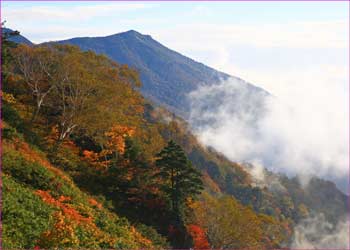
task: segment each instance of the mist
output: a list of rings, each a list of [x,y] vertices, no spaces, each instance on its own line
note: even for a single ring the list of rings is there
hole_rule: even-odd
[[[308,176],[314,175],[331,180],[339,181],[338,186],[342,185],[342,190],[346,192],[346,185],[348,178],[349,131],[348,100],[348,88],[344,85],[314,79],[315,83],[301,82],[291,87],[287,96],[274,96],[237,78],[231,78],[209,86],[201,86],[196,90],[190,93],[188,97],[191,107],[190,123],[195,133],[203,144],[210,146],[227,156],[230,160],[238,162],[257,162],[270,170],[291,175],[300,175],[303,182],[307,182]]]
[[[307,218],[299,223],[294,229],[294,236],[291,243],[290,247],[296,249],[349,249],[349,220],[345,218],[341,220],[335,225],[328,222],[323,215],[324,214],[320,214]]]

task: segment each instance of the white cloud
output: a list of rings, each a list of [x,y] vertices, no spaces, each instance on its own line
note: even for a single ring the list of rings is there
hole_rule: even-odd
[[[7,6],[3,7],[3,12],[4,18],[9,20],[9,23],[19,19],[22,23],[29,21],[30,22],[34,21],[37,22],[43,21],[44,22],[50,21],[49,22],[55,21],[56,22],[71,22],[84,21],[95,18],[100,17],[112,16],[131,11],[135,11],[151,7],[151,4],[137,3],[110,3],[108,4],[100,4],[73,6],[63,6],[54,5],[50,6],[49,4],[27,7],[13,7]],[[70,27],[66,27],[67,29],[72,28]]]
[[[294,249],[349,249],[349,220],[345,218],[339,221],[338,224],[334,225],[326,221],[325,217],[321,214],[316,216],[308,218],[301,222],[295,227],[294,231],[294,235],[292,243],[290,247]]]
[[[154,7],[154,3],[127,3],[111,3],[105,4],[95,3],[92,5],[80,5],[74,6],[46,4],[30,6],[19,6],[14,7],[10,5],[2,7],[3,19],[7,21],[8,27],[19,30],[22,34],[32,41],[38,43],[55,40],[60,40],[80,36],[103,36],[125,31],[125,22],[124,15],[131,13],[137,13],[142,10]]]
[[[340,178],[348,175],[348,163],[349,113],[348,109],[349,97],[348,87],[336,82],[329,82],[330,79],[319,78],[311,74],[310,78],[294,77],[290,87],[283,85],[288,93],[288,97],[267,97],[263,94],[255,91],[243,83],[235,79],[231,79],[211,86],[203,86],[189,95],[192,103],[191,118],[191,123],[200,139],[205,144],[213,147],[234,161],[246,161],[250,162],[259,161],[265,166],[275,171],[306,175],[312,174],[323,177],[333,177]]]

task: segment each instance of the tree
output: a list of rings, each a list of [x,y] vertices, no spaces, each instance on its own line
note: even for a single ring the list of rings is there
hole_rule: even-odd
[[[143,107],[143,99],[140,93],[134,89],[140,87],[140,82],[137,72],[112,61],[105,56],[96,54],[90,51],[83,52],[77,46],[50,44],[32,47],[21,45],[11,50],[11,54],[14,58],[11,70],[16,79],[14,89],[21,89],[21,84],[25,86],[25,95],[33,99],[34,103],[32,123],[41,110],[48,119],[47,124],[57,128],[57,137],[58,145],[72,134],[81,130],[82,134],[88,136],[101,146],[109,139],[105,134],[115,123],[131,126],[135,126],[142,121]]]
[[[14,64],[13,73],[21,76],[21,79],[29,89],[35,102],[35,107],[31,121],[33,121],[37,116],[42,106],[50,93],[59,81],[63,81],[58,71],[59,59],[53,48],[42,46],[33,48],[26,45],[20,44],[17,48],[13,49],[11,53],[14,59]]]
[[[279,247],[279,245],[284,239],[282,225],[277,221],[271,217],[266,215],[258,215],[251,208],[241,205],[234,197],[228,196],[223,196],[219,198],[215,198],[204,192],[200,201],[194,202],[191,206],[194,213],[195,221],[200,227],[204,229],[208,237],[211,247],[216,248],[242,248],[269,249]]]
[[[13,58],[10,53],[10,49],[16,47],[17,45],[16,43],[11,41],[10,38],[19,35],[19,31],[5,32],[3,31],[5,23],[6,22],[2,22],[1,25],[1,33],[2,31],[1,38],[1,64],[2,62],[1,68],[1,72],[2,82],[3,82],[8,79],[7,78],[9,73],[8,71],[8,67],[9,63],[13,60]]]
[[[201,175],[198,170],[196,170],[186,156],[184,152],[181,147],[171,140],[167,145],[161,152],[156,155],[156,165],[159,169],[159,171],[156,176],[157,176],[163,181],[162,188],[166,195],[170,200],[171,210],[176,214],[180,213],[180,208],[184,202],[187,198],[195,196],[199,194],[203,188],[203,184],[201,179]]]
[[[191,224],[187,226],[187,229],[192,238],[193,242],[193,245],[194,249],[210,249],[210,246],[206,237],[204,230],[200,227],[196,225],[192,224]]]
[[[141,119],[143,111],[143,100],[138,92],[133,88],[139,86],[137,81],[138,77],[134,72],[127,74],[127,67],[118,65],[102,55],[97,55],[90,51],[86,52],[82,52],[78,47],[57,45],[55,48],[63,55],[61,60],[60,75],[64,75],[66,80],[57,85],[55,92],[56,97],[52,105],[58,113],[57,122],[59,126],[60,134],[59,140],[63,140],[69,136],[74,130],[81,129],[87,135],[93,138],[96,142],[102,146],[110,138],[106,134],[116,123],[131,126],[138,123]],[[131,77],[130,81],[127,77]]]

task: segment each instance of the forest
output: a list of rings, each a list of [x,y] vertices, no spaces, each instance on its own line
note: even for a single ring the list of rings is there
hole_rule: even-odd
[[[32,46],[12,42],[10,37],[17,36],[19,32],[10,32],[2,36],[2,88],[1,92],[2,138],[2,245],[4,249],[57,249],[61,248],[156,249],[185,248],[203,249],[218,248],[232,248],[268,249],[288,246],[293,236],[293,227],[301,220],[316,212],[323,212],[328,220],[337,221],[346,211],[346,198],[333,191],[334,202],[323,203],[322,190],[331,190],[326,182],[315,178],[313,191],[303,189],[297,179],[293,179],[280,175],[279,180],[287,189],[275,191],[254,185],[253,179],[246,167],[228,160],[221,154],[203,146],[199,143],[184,120],[144,97],[139,90],[142,85],[137,70],[90,51],[83,51],[75,46],[50,43]],[[272,178],[277,176],[272,173],[265,173]]]

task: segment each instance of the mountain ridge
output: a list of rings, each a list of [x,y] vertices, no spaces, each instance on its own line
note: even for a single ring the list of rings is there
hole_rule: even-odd
[[[216,221],[209,220],[214,216],[206,215],[206,211],[196,210],[195,207],[204,207],[209,204],[208,208],[221,218],[247,218],[241,224],[245,227],[256,221],[254,228],[261,228],[261,237],[252,230],[244,231],[253,235],[257,243],[267,249],[283,247],[293,239],[291,233],[305,219],[324,212],[326,220],[335,225],[348,213],[348,197],[344,194],[331,182],[315,178],[307,189],[301,184],[299,179],[266,172],[260,183],[254,180],[254,174],[241,164],[234,162],[212,149],[203,146],[192,132],[187,122],[162,107],[155,107],[145,98],[133,84],[133,77],[139,77],[133,70],[93,53],[84,53],[79,48],[70,46],[44,47],[38,46],[29,47],[19,46],[11,49],[14,56],[19,55],[27,56],[27,51],[41,62],[42,50],[55,53],[60,59],[54,61],[58,65],[49,69],[55,71],[61,69],[68,74],[69,83],[78,88],[92,81],[89,98],[79,112],[73,113],[73,117],[80,122],[76,123],[77,129],[59,142],[59,134],[66,129],[59,126],[64,120],[65,108],[60,110],[60,105],[74,109],[74,103],[58,100],[61,92],[56,90],[65,89],[56,79],[44,81],[56,87],[47,97],[47,109],[42,109],[34,123],[25,110],[35,110],[32,102],[33,92],[22,85],[24,77],[19,69],[25,64],[16,65],[16,60],[9,61],[9,73],[19,76],[5,78],[6,90],[2,112],[5,121],[4,134],[6,139],[7,159],[6,170],[11,179],[6,184],[9,191],[16,185],[10,181],[18,181],[22,186],[22,193],[31,193],[25,188],[28,183],[35,196],[26,198],[29,204],[40,197],[57,205],[57,209],[66,210],[67,206],[61,203],[65,201],[72,203],[69,208],[76,207],[77,211],[73,210],[79,220],[85,213],[96,217],[103,205],[120,216],[126,217],[131,224],[142,223],[138,228],[126,227],[125,234],[121,238],[132,242],[124,242],[128,248],[139,248],[142,243],[150,244],[158,242],[163,246],[169,240],[173,248],[197,247],[196,242],[191,243],[186,241],[192,233],[193,225],[196,232],[193,237],[194,242],[199,229],[219,225],[223,230],[219,235],[230,232],[231,225],[237,225],[236,221],[231,221],[227,229]],[[154,160],[169,141],[177,144],[194,167],[202,173],[202,179],[205,185],[204,201],[195,201],[196,206],[192,206],[194,214],[176,213],[176,218],[165,187],[166,183],[158,179],[159,167]],[[62,191],[52,180],[52,175],[57,175],[57,171],[43,174],[47,162],[53,166],[50,170],[61,169],[80,190],[100,198],[99,201],[88,199],[73,199],[76,192],[71,193],[70,185]],[[17,222],[25,221],[24,225],[31,225],[31,218],[26,217],[22,219],[17,216],[11,216],[12,210],[8,205],[7,216],[7,241],[17,247],[19,242],[8,229],[17,227],[12,225]],[[41,233],[45,228],[38,229],[34,238],[39,239],[39,247],[47,247],[45,234],[49,236],[55,232],[56,227],[45,233]],[[38,154],[43,156],[38,158],[39,165],[30,165],[24,158],[24,164],[19,155],[27,151],[29,160]],[[105,228],[104,222],[94,225],[102,228],[101,235],[113,234],[121,229]],[[79,245],[83,247],[98,241],[90,237],[79,238]],[[250,246],[252,237],[246,242],[239,237],[232,247],[243,246]],[[27,209],[19,199],[15,212]],[[138,236],[142,236],[142,231],[148,238],[140,237],[140,246],[132,246]],[[250,99],[234,99],[239,103],[250,103]],[[112,239],[107,246],[118,248]],[[230,211],[242,211],[241,213],[226,214]],[[30,145],[38,149],[38,153],[30,149]],[[174,226],[183,236],[174,233]],[[86,209],[78,210],[84,202]],[[95,207],[96,212],[90,213],[91,207]],[[178,224],[184,214],[183,224]],[[33,60],[32,65],[40,70]],[[107,65],[112,65],[108,70],[104,70]],[[45,215],[43,222],[49,221]],[[214,224],[206,224],[207,219]],[[215,105],[206,100],[206,104]],[[18,197],[9,197],[12,201]],[[102,241],[100,247],[106,247]],[[63,96],[70,92],[63,91]],[[60,187],[65,182],[59,181]],[[24,244],[35,244],[31,241]],[[62,58],[62,50],[66,56]],[[21,238],[27,238],[27,233]],[[131,32],[131,36],[138,35]],[[201,220],[203,213],[205,220]],[[6,205],[12,202],[7,200]]]
[[[188,84],[181,84],[181,82],[176,82],[176,87],[172,86],[170,81],[160,79],[162,75],[160,76],[155,73],[152,73],[152,65],[147,65],[148,60],[140,56],[130,56],[129,54],[136,55],[143,51],[144,47],[142,47],[137,50],[132,50],[133,44],[126,44],[130,39],[137,44],[146,44],[154,46],[161,51],[160,55],[164,55],[163,51],[175,56],[175,64],[179,59],[182,63],[184,62],[193,63],[197,66],[203,67],[212,71],[214,76],[220,74],[224,77],[230,78],[231,76],[225,73],[216,70],[168,48],[152,38],[152,36],[142,34],[135,30],[130,30],[105,36],[87,37],[89,36],[71,38],[64,40],[52,41],[42,44],[53,43],[73,44],[80,47],[84,50],[92,50],[98,53],[108,54],[113,53],[113,44],[117,38],[118,48],[125,48],[122,54],[118,55],[116,59],[111,56],[108,57],[119,63],[122,63],[139,69],[143,86],[141,91],[145,97],[151,99],[154,103],[165,107],[170,111],[184,118],[188,118],[189,104],[187,98],[187,94],[191,91],[195,90],[202,82],[198,81],[196,83]],[[264,92],[270,95],[268,92],[237,77],[233,77],[242,84],[246,84],[249,88],[251,85],[253,90]],[[100,45],[100,40],[105,40],[106,38],[112,45],[112,49],[106,50],[109,45],[108,43],[101,48],[95,45]],[[147,54],[153,53],[158,54],[158,52],[153,50],[149,51],[146,47]],[[215,80],[220,82],[220,76]],[[174,94],[170,100],[167,97]],[[164,87],[167,91],[162,91]],[[252,95],[254,96],[254,91],[252,91]],[[160,96],[166,98],[164,99],[160,98]],[[249,99],[250,95],[245,97]],[[179,96],[175,94],[179,92]],[[168,78],[172,78],[170,75]]]
[[[9,40],[17,43],[21,43],[25,44],[29,46],[33,46],[34,44],[34,43],[30,41],[30,40],[23,36],[19,34],[20,35],[14,36],[12,36]],[[16,31],[8,28],[6,28],[2,27],[1,30],[2,34],[5,34],[14,32]]]
[[[91,50],[99,54],[105,54],[111,59],[120,63],[129,65],[139,71],[143,85],[141,90],[144,95],[152,100],[157,104],[165,106],[173,112],[185,118],[188,118],[189,103],[187,99],[187,94],[202,85],[209,85],[218,83],[229,78],[233,78],[257,91],[268,92],[239,78],[217,70],[183,55],[165,46],[154,39],[149,35],[145,35],[133,30],[127,31],[106,36],[92,37],[80,37],[51,42],[62,44],[70,44],[79,46],[83,50]]]

